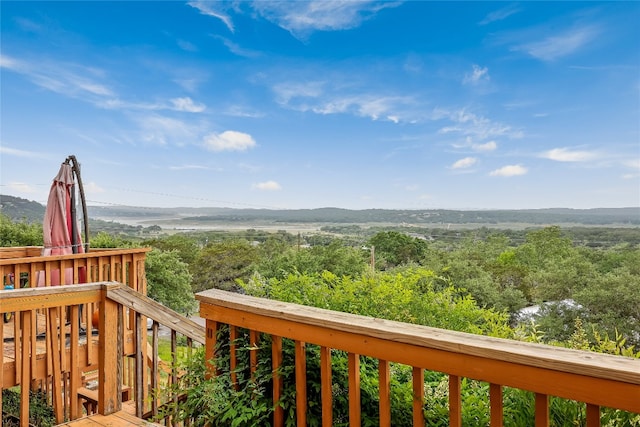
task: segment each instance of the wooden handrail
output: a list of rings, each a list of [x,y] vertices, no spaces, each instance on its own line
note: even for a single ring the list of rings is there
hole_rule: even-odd
[[[450,374],[451,402],[450,406],[452,425],[460,425],[460,378],[465,377],[491,383],[491,403],[501,402],[502,385],[537,392],[537,411],[542,414],[548,402],[548,396],[556,396],[587,403],[588,425],[599,425],[599,407],[603,406],[640,413],[640,360],[636,359],[476,335],[355,315],[259,298],[217,290],[209,290],[196,294],[200,304],[200,316],[207,319],[207,356],[212,358],[216,337],[215,330],[221,323],[291,339],[298,342],[318,345],[322,348],[340,349],[349,353],[350,369],[357,371],[358,355],[374,357],[384,362],[396,362],[414,367],[414,372],[424,369]],[[502,413],[501,407],[491,410],[497,426]],[[421,390],[422,385],[414,383],[414,390]],[[358,379],[350,379],[355,387]]]
[[[11,329],[17,331],[7,345],[0,341],[0,353],[4,354],[6,348],[13,356],[8,363],[6,358],[0,373],[0,388],[29,384],[21,389],[21,425],[27,427],[29,403],[29,391],[33,386],[46,390],[59,422],[84,416],[80,402],[84,402],[87,415],[97,412],[105,414],[120,410],[122,395],[134,399],[136,416],[157,416],[159,406],[174,400],[178,396],[156,396],[151,400],[152,388],[171,390],[163,384],[177,382],[175,374],[177,333],[184,336],[190,349],[193,342],[204,343],[204,327],[178,314],[119,282],[99,282],[97,283],[0,290],[0,313],[14,313],[14,320]],[[167,363],[158,359],[158,330],[160,323],[170,329],[173,354],[170,363],[174,363],[168,376],[161,378],[160,365]],[[82,376],[84,372],[97,372],[97,391],[86,389]],[[80,319],[81,308],[96,306],[98,323],[92,325],[91,318],[87,313]],[[153,319],[151,339],[153,346],[147,340],[146,316]],[[39,318],[45,323],[45,330],[35,328]],[[88,356],[90,346],[97,355],[92,359]],[[0,336],[5,332],[4,323],[0,323]],[[86,321],[86,332],[81,332],[81,325]],[[174,421],[166,418],[166,424]]]
[[[127,287],[120,286],[107,289],[107,298],[117,302],[125,307],[133,310],[138,313],[172,329],[196,342],[203,344],[205,343],[205,330],[204,326],[200,325],[186,317],[168,308],[152,299],[133,290]]]

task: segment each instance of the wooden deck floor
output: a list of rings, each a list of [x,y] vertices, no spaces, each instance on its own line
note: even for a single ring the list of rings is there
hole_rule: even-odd
[[[83,427],[125,427],[140,426],[155,427],[160,425],[143,420],[132,415],[124,411],[120,411],[113,414],[106,416],[98,414],[61,424],[58,426]]]

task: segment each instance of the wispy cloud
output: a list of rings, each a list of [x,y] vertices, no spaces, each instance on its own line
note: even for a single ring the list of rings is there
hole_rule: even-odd
[[[438,108],[433,111],[431,118],[434,120],[448,119],[454,123],[452,126],[446,126],[440,129],[439,133],[445,134],[452,133],[458,133],[467,136],[473,137],[473,139],[484,140],[501,136],[515,139],[523,137],[523,132],[508,125],[493,121],[485,117],[476,114],[469,111],[465,108],[453,110]]]
[[[36,152],[16,149],[7,147],[5,143],[0,143],[0,153],[4,155],[25,158],[45,158],[44,154]]]
[[[363,1],[314,0],[294,2],[286,1],[281,2],[273,1],[254,1],[251,6],[262,16],[290,32],[296,37],[303,38],[313,31],[333,31],[350,29],[357,27],[365,20],[370,18],[383,9],[397,6],[401,2]]]
[[[222,9],[226,6],[224,2],[215,2],[200,0],[194,0],[187,3],[190,6],[195,8],[199,10],[201,14],[213,17],[221,20],[233,34],[235,30],[234,25],[230,16]]]
[[[592,151],[577,150],[573,150],[565,147],[566,148],[555,148],[547,151],[541,154],[540,157],[556,161],[563,162],[583,162],[593,160],[597,158],[598,154]]]
[[[171,100],[172,105],[174,110],[179,111],[198,113],[204,111],[207,107],[203,104],[199,103],[195,103],[191,98],[187,97],[181,98],[175,98]]]
[[[494,141],[490,141],[488,142],[479,144],[477,143],[471,145],[472,149],[479,152],[486,152],[493,151],[497,149],[497,143]]]
[[[262,54],[261,52],[243,48],[241,46],[227,38],[219,36],[215,36],[215,38],[221,41],[230,52],[238,56],[246,58],[256,58],[261,56]]]
[[[451,167],[453,169],[465,169],[470,167],[476,164],[477,162],[477,158],[471,157],[466,157],[461,159],[460,159],[454,163]]]
[[[487,14],[483,20],[478,23],[478,25],[486,25],[498,21],[503,20],[512,15],[519,12],[522,9],[516,4],[512,4]]]
[[[101,99],[113,95],[112,90],[94,78],[101,77],[104,73],[100,70],[93,67],[87,67],[79,64],[50,62],[42,59],[37,62],[30,62],[2,54],[0,58],[0,67],[23,75],[35,84],[48,90],[73,98]]]
[[[178,119],[157,114],[150,114],[146,115],[137,115],[132,117],[135,123],[137,123],[139,134],[136,139],[147,143],[161,145],[170,145],[182,146],[197,141],[201,130],[200,126]]]
[[[256,143],[252,136],[248,134],[236,131],[226,131],[219,134],[213,134],[207,135],[204,139],[204,146],[209,150],[217,152],[222,151],[245,151],[256,146]]]
[[[601,31],[597,26],[579,26],[548,36],[541,40],[522,43],[512,47],[511,50],[524,52],[533,57],[545,61],[552,61],[572,54],[584,48],[591,42],[596,39]]]
[[[36,193],[40,191],[33,186],[26,183],[13,181],[6,184],[6,189],[9,192],[28,193],[26,194],[32,193]],[[2,187],[5,187],[4,183]]]
[[[264,191],[277,191],[282,189],[281,185],[278,182],[271,180],[263,182],[262,182],[251,185],[253,189]]]
[[[517,164],[519,165],[508,165],[492,171],[488,174],[491,176],[508,177],[524,175],[528,173],[528,169],[524,166]]]
[[[208,167],[200,165],[184,165],[176,166],[178,165],[174,166],[169,166],[170,171],[171,170],[204,170],[209,169]]]
[[[413,98],[406,96],[384,95],[368,93],[359,93],[347,94],[339,87],[331,87],[325,82],[316,81],[301,83],[285,83],[276,85],[273,89],[276,94],[276,100],[281,106],[299,111],[310,111],[321,115],[340,114],[351,114],[361,117],[365,117],[375,120],[385,120],[397,123],[405,120],[404,112],[408,106],[415,104]]]
[[[471,73],[466,73],[463,79],[463,84],[472,85],[477,85],[481,83],[485,83],[490,81],[490,78],[487,67],[481,67],[475,64],[473,64]]]

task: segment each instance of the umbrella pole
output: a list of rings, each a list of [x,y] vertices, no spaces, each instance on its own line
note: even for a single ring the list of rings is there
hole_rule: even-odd
[[[83,213],[84,235],[85,233],[84,242],[84,252],[87,253],[89,249],[89,229],[87,208],[86,201],[80,170],[80,165],[74,155],[69,155],[67,160],[72,162],[72,169],[77,180],[78,184],[78,188],[80,195]],[[75,218],[74,223],[75,225]]]

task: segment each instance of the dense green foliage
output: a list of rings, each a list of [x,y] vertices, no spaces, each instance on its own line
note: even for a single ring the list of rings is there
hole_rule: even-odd
[[[150,297],[175,311],[188,316],[194,312],[196,308],[196,302],[190,286],[191,278],[187,264],[181,261],[176,251],[162,251],[158,249],[154,249],[147,254],[145,266],[147,281],[147,292]]]
[[[3,214],[0,214],[0,247],[21,246],[39,246],[43,245],[43,233],[42,224],[32,223],[25,221],[14,222]]]

